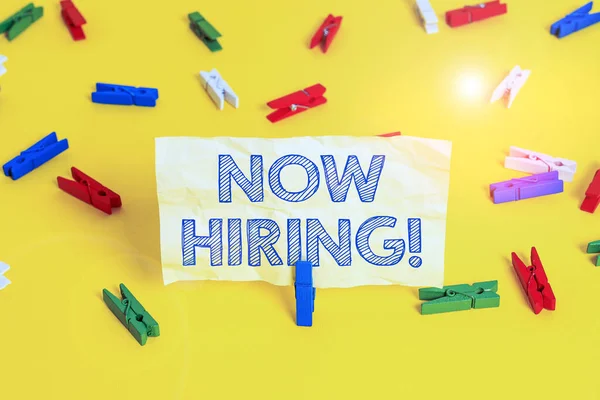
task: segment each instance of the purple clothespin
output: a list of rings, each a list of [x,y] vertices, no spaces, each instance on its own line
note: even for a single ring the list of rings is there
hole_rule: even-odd
[[[495,204],[520,200],[563,192],[563,181],[558,178],[558,171],[552,171],[550,172],[532,175],[528,177],[514,179],[507,181],[495,183],[490,185],[490,194]]]

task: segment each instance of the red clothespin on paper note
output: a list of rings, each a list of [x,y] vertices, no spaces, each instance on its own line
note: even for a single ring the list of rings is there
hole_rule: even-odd
[[[600,203],[600,170],[597,170],[594,176],[585,193],[585,198],[580,208],[582,210],[593,214]]]
[[[62,17],[74,40],[76,41],[85,39],[85,34],[82,28],[82,25],[86,24],[86,20],[72,2],[71,0],[64,0],[60,2],[62,10],[61,13]]]
[[[507,13],[507,4],[501,4],[499,0],[488,2],[470,6],[466,6],[460,9],[453,10],[446,12],[446,22],[451,27],[457,27],[492,17]]]
[[[61,177],[57,178],[59,188],[82,201],[91,205],[97,209],[102,211],[108,214],[112,214],[112,208],[117,208],[122,206],[121,199],[119,195],[85,174],[73,166],[71,170],[74,181]]]
[[[341,25],[342,20],[342,16],[336,17],[330,14],[319,28],[313,37],[310,44],[310,49],[312,49],[321,43],[321,48],[323,53],[326,53]]]
[[[384,134],[377,135],[380,137],[391,137],[400,136],[401,134],[401,132],[393,132]]]
[[[268,115],[267,119],[273,123],[305,111],[309,109],[326,103],[327,99],[323,95],[327,89],[319,83],[315,85],[282,97],[267,103],[270,108],[277,110]]]
[[[556,299],[553,292],[538,254],[536,248],[532,246],[531,251],[531,261],[532,265],[528,267],[523,262],[513,251],[512,256],[512,263],[520,282],[529,300],[531,306],[535,314],[539,314],[544,309],[551,310],[555,310],[556,306]]]

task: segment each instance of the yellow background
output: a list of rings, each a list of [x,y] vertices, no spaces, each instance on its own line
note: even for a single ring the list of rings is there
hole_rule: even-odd
[[[0,292],[0,397],[4,399],[50,398],[55,399],[207,399],[236,398],[297,399],[497,398],[594,399],[600,395],[597,379],[600,273],[584,250],[587,242],[598,239],[598,217],[578,210],[586,188],[599,164],[597,160],[600,24],[558,40],[549,34],[549,25],[583,4],[579,1],[512,0],[506,15],[454,29],[443,23],[443,12],[464,6],[464,0],[431,0],[440,20],[440,33],[427,36],[413,11],[413,1],[283,0],[159,1],[79,0],[75,3],[87,20],[85,41],[74,43],[60,17],[59,1],[36,1],[45,7],[45,16],[12,42],[0,37],[0,53],[9,57],[7,74],[0,78],[0,160],[7,161],[51,131],[69,140],[71,149],[18,181],[0,179],[0,258],[13,268],[6,274],[13,283]],[[154,138],[160,136],[214,136],[373,135],[397,130],[408,135],[452,140],[453,148],[446,254],[446,285],[498,279],[501,308],[420,316],[416,287],[371,287],[318,291],[313,328],[295,326],[293,288],[259,283],[191,282],[162,286],[154,166]],[[488,197],[488,184],[524,174],[504,169],[502,161],[512,145],[578,161],[579,170],[563,194],[495,206]],[[160,324],[161,336],[140,347],[100,299],[102,287],[115,292],[123,281]],[[528,260],[531,245],[537,246],[557,298],[557,311],[533,315],[509,262],[512,250]],[[122,195],[124,207],[110,217],[58,190],[55,177],[68,175],[74,165]],[[316,83],[326,85],[328,104],[276,124],[268,123],[265,102]],[[156,109],[93,104],[89,98],[96,82],[155,87],[161,92]],[[240,108],[218,111],[200,85],[198,71],[216,67],[240,97]],[[499,102],[488,104],[491,92],[516,64],[533,72],[510,110]],[[211,53],[187,26],[187,13],[197,10],[222,33],[222,52]],[[309,39],[328,13],[345,17],[328,54],[308,49]],[[0,3],[0,20],[18,10],[26,1],[4,0]]]

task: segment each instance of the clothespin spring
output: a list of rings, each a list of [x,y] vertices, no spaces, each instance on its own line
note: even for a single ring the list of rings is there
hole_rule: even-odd
[[[485,4],[483,3],[482,3],[475,5],[470,5],[464,7],[466,8],[485,8]],[[469,23],[472,23],[472,15],[469,11],[468,15],[469,19]]]
[[[475,304],[474,305],[475,300],[474,296],[470,295],[466,293],[460,292],[451,289],[447,289],[449,290],[446,290],[445,295],[449,297],[453,297],[458,294],[466,296],[470,298],[471,298],[471,308],[473,308]],[[484,292],[482,289],[477,290],[477,294],[480,294]]]
[[[128,317],[131,307],[129,299],[122,299],[122,304],[126,306],[124,313],[127,319],[127,326],[129,330],[130,325],[131,317]],[[140,322],[144,324],[144,325],[147,331],[148,330],[148,326],[146,322],[143,319],[143,315],[137,313],[135,319]]]
[[[329,32],[329,29],[332,28],[336,26],[338,26],[338,24],[331,24],[323,28],[323,36],[324,38],[328,36]]]

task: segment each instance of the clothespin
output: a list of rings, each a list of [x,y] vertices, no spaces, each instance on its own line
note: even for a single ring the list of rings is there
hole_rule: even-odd
[[[508,97],[508,102],[507,107],[510,108],[515,98],[528,79],[531,71],[529,70],[521,70],[520,66],[515,66],[510,72],[509,74],[494,91],[490,101],[492,103],[504,97]]]
[[[122,205],[120,196],[116,193],[74,167],[71,170],[74,181],[61,177],[57,177],[58,184],[59,188],[80,200],[91,205],[95,208],[108,214],[112,214],[112,208],[118,208]]]
[[[193,12],[188,15],[190,22],[190,27],[197,37],[201,39],[208,48],[213,52],[218,51],[222,49],[221,45],[218,43],[217,38],[222,36],[201,14],[197,12]]]
[[[494,204],[504,203],[559,193],[563,192],[563,181],[558,179],[558,170],[545,173],[537,174],[522,178],[517,178],[506,181],[495,183],[490,185],[490,195],[493,198]]]
[[[3,64],[9,59],[5,56],[0,54],[0,76],[4,75],[7,71],[6,67]]]
[[[438,19],[435,12],[430,4],[429,0],[416,0],[416,5],[418,9],[421,19],[424,24],[425,29],[428,34],[438,33]]]
[[[154,107],[159,96],[158,94],[158,90],[154,88],[148,88],[109,84],[101,83],[96,83],[96,92],[92,92],[92,99],[93,103],[120,105],[134,105],[139,106]]]
[[[593,253],[600,253],[600,240],[596,240],[598,241],[593,241],[589,243],[588,244],[586,253],[587,252],[588,254]],[[599,255],[596,260],[595,266],[600,266],[600,255]]]
[[[341,25],[342,20],[343,16],[335,17],[331,14],[329,14],[312,38],[310,45],[310,50],[320,44],[323,53],[326,53],[338,31]]]
[[[589,14],[593,6],[593,1],[592,1],[571,13],[564,18],[551,25],[550,32],[553,35],[557,36],[558,38],[562,38],[573,33],[600,22],[600,13]]]
[[[507,4],[501,4],[499,0],[488,2],[470,6],[466,6],[460,9],[457,9],[446,12],[446,22],[451,27],[457,27],[507,13]]]
[[[0,23],[0,34],[5,33],[8,40],[11,41],[23,32],[36,21],[43,16],[43,7],[34,7],[34,3],[30,3],[22,9],[4,21]]]
[[[5,263],[0,261],[0,290],[4,289],[7,285],[11,283],[11,281],[3,275],[6,272],[10,269],[9,265]]]
[[[273,123],[326,103],[327,99],[323,95],[327,89],[319,83],[315,85],[282,97],[267,103],[270,108],[277,110],[268,115],[267,119]]]
[[[391,137],[400,136],[401,134],[401,132],[394,132],[390,133],[378,135],[380,137]]]
[[[75,41],[82,40],[86,38],[82,26],[87,23],[85,19],[79,11],[72,2],[71,0],[64,0],[60,2],[62,10],[61,13],[64,21],[72,36]]]
[[[556,299],[553,292],[538,254],[536,248],[532,246],[531,251],[531,266],[526,266],[522,260],[513,251],[512,256],[512,264],[522,286],[529,300],[531,306],[535,314],[539,314],[542,309],[555,310],[556,306]]]
[[[68,141],[69,140],[65,139],[58,141],[56,134],[57,133],[53,132],[48,135],[27,149],[23,151],[19,155],[3,165],[3,170],[5,175],[11,177],[14,181],[29,173],[55,157],[69,148]]]
[[[428,301],[421,304],[421,314],[426,315],[457,311],[468,310],[472,308],[477,309],[499,307],[500,300],[500,296],[496,293],[498,289],[498,280],[493,281],[479,282],[471,285],[467,284],[452,285],[441,288],[432,287],[419,289],[419,299]]]
[[[312,263],[308,261],[297,261],[296,266],[295,282],[296,314],[296,320],[297,326],[312,326],[312,315],[314,311],[314,306],[316,291],[313,284],[312,268]]]
[[[585,198],[581,205],[580,209],[585,212],[594,213],[596,209],[600,203],[600,169],[596,171],[596,172],[585,193]]]
[[[557,158],[544,154],[511,146],[509,151],[509,155],[505,159],[504,167],[510,169],[533,174],[554,171],[558,171],[560,179],[567,182],[571,182],[576,171],[577,163],[571,160],[561,158]]]
[[[230,87],[227,82],[223,80],[219,73],[216,69],[212,69],[210,72],[200,71],[200,75],[203,86],[215,104],[223,111],[224,103],[226,101],[237,109],[239,106],[239,100],[237,96]]]
[[[120,289],[122,300],[119,299],[106,289],[103,289],[103,299],[107,306],[142,346],[145,345],[148,337],[156,337],[160,336],[159,324],[144,308],[127,288],[124,284],[120,283]]]

